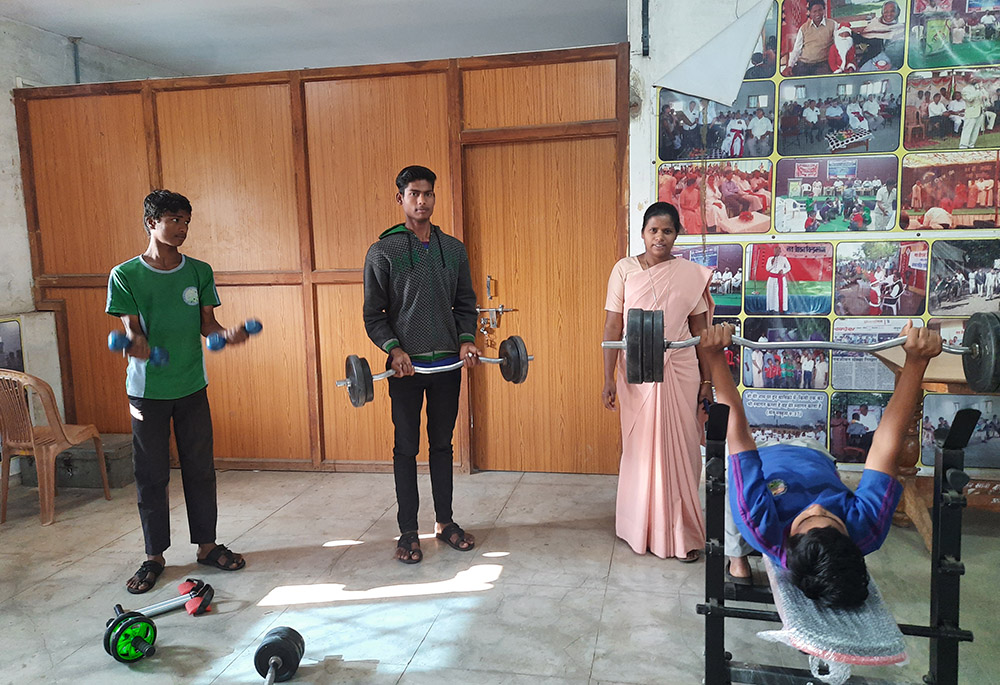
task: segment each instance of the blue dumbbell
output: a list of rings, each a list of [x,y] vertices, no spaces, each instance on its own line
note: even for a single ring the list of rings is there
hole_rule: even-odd
[[[207,346],[209,350],[214,351],[222,350],[226,346],[227,342],[222,333],[212,333],[207,338]],[[261,332],[262,328],[262,324],[259,320],[253,319],[247,319],[244,323],[242,327],[249,335],[255,335]]]
[[[115,330],[110,333],[108,337],[108,350],[117,351],[127,350],[133,343],[124,332],[119,330]],[[149,362],[154,366],[164,366],[168,364],[169,360],[169,354],[165,348],[159,347],[153,347],[150,351]]]

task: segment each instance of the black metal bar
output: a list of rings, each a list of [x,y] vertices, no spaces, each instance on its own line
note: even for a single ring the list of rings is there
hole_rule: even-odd
[[[642,46],[642,56],[649,57],[650,47],[649,18],[649,0],[642,0],[641,12],[642,32],[641,36]]]
[[[724,544],[725,528],[724,515],[726,503],[725,461],[725,443],[728,424],[729,406],[722,404],[714,404],[709,407],[709,416],[706,427],[706,538],[705,591],[706,605],[714,608],[725,608],[725,565]],[[728,661],[725,649],[725,614],[717,611],[705,612],[705,685],[729,685]]]
[[[748,685],[815,685],[818,681],[809,670],[741,662],[730,662],[729,667],[729,672],[733,682]],[[899,685],[898,681],[892,681],[852,675],[849,681],[852,685]]]
[[[722,605],[717,603],[709,602],[708,603],[696,605],[696,610],[698,614],[708,617],[714,617],[733,618],[775,622],[782,622],[777,612],[754,609],[741,608]]]
[[[965,505],[965,496],[953,489],[950,483],[956,481],[956,472],[964,470],[964,451],[979,419],[980,412],[973,409],[962,409],[955,416],[942,450],[935,462],[935,481],[932,522],[933,527],[931,561],[930,614],[930,629],[939,633],[930,638],[929,651],[929,672],[924,679],[929,685],[958,685],[958,649],[962,633],[968,633],[969,642],[972,638],[971,632],[959,630],[960,598],[960,581],[964,568],[961,563],[962,511]],[[947,636],[942,631],[955,632]]]
[[[961,642],[972,642],[974,637],[972,631],[942,627],[926,626],[909,624],[897,624],[902,634],[917,637],[951,639]]]

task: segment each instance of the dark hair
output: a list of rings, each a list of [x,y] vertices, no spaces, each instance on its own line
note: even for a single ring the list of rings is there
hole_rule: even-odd
[[[809,0],[807,4],[807,10],[811,10],[812,7],[816,5],[822,5],[825,9],[826,5],[825,0]]]
[[[158,221],[166,213],[176,213],[182,211],[192,212],[192,207],[189,200],[183,195],[164,189],[155,189],[144,200],[144,217],[143,224],[149,234],[148,220]]]
[[[786,544],[786,566],[790,573],[792,582],[808,597],[830,608],[852,608],[862,605],[868,597],[869,576],[863,554],[856,544],[849,537],[833,527],[814,528],[803,534],[791,536]]]
[[[643,218],[642,230],[644,230],[650,219],[659,216],[667,216],[671,218],[676,228],[678,235],[682,230],[679,213],[675,206],[669,203],[660,201],[650,205],[645,212]]]
[[[416,165],[412,165],[406,167],[400,171],[395,180],[396,186],[399,192],[403,193],[408,185],[412,182],[419,181],[429,181],[433,190],[436,180],[436,176],[433,171],[425,167]]]

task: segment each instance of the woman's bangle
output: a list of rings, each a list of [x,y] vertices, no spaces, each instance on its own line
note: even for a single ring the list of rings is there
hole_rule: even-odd
[[[711,385],[713,381],[709,380],[702,380],[701,383],[701,385]]]

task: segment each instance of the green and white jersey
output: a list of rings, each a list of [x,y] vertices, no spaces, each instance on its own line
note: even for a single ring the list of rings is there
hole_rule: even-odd
[[[128,397],[169,400],[185,397],[206,387],[208,383],[202,344],[200,307],[221,305],[211,265],[183,255],[180,265],[168,271],[156,270],[138,256],[113,268],[109,278],[106,312],[114,316],[137,315],[150,347],[164,347],[169,355],[169,364],[158,368],[143,360],[128,357],[126,385]]]

